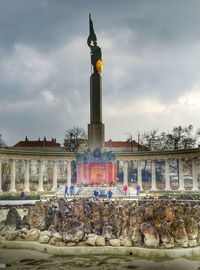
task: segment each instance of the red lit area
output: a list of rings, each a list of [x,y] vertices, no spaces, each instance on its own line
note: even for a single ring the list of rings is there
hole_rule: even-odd
[[[116,184],[117,180],[117,164],[115,163],[110,162],[102,163],[104,162],[100,163],[81,163],[77,164],[77,184],[90,184],[88,185],[94,184],[98,185],[109,184]]]

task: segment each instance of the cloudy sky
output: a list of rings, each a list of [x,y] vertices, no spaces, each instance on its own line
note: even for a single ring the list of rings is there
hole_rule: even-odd
[[[12,145],[28,136],[31,139],[56,137],[59,142],[63,143],[64,131],[74,126],[80,126],[86,129],[89,122],[89,87],[90,65],[89,49],[86,42],[88,35],[88,13],[92,13],[93,22],[99,45],[102,49],[104,67],[103,76],[103,121],[106,126],[106,139],[126,139],[129,134],[135,135],[139,131],[143,131],[158,128],[165,131],[169,131],[175,126],[193,124],[195,129],[200,127],[199,117],[200,113],[200,0],[109,0],[0,0],[0,132],[7,144]]]

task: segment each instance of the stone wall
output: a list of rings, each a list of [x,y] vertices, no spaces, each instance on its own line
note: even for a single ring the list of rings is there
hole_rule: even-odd
[[[6,240],[37,241],[41,243],[57,246],[123,246],[127,247],[136,246],[151,247],[155,248],[194,247],[200,245],[200,206],[196,204],[192,207],[190,203],[181,203],[167,200],[146,202],[138,207],[137,202],[116,200],[117,201],[95,201],[92,199],[77,199],[70,201],[63,199],[52,198],[46,202],[37,201],[34,207],[30,208],[27,215],[21,220],[20,216],[15,208],[10,208],[5,222],[2,222],[0,226],[1,234]]]

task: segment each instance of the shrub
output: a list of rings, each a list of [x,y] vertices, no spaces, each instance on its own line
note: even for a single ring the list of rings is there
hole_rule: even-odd
[[[20,194],[13,194],[15,195],[11,194],[2,194],[4,195],[0,195],[0,200],[21,200],[20,198]],[[25,195],[25,200],[40,200],[40,195],[34,194],[27,194],[29,195]]]

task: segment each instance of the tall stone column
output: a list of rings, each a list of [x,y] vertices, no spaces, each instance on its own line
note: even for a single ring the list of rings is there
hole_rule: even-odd
[[[55,191],[57,187],[57,161],[54,160],[53,163],[53,184],[52,191]]]
[[[25,185],[24,192],[30,192],[29,181],[29,169],[30,161],[29,160],[25,160]]]
[[[197,169],[196,163],[196,159],[194,157],[192,160],[192,172],[193,182],[193,186],[192,190],[195,191],[199,191],[198,184]]]
[[[71,161],[67,161],[67,183],[68,189],[71,185]]]
[[[2,193],[3,192],[2,187],[3,182],[2,179],[2,161],[0,158],[0,193]]]
[[[151,170],[151,174],[152,178],[151,181],[152,179],[152,184],[151,191],[157,191],[156,182],[156,169],[155,162],[157,161],[153,160],[151,162],[152,167],[151,165],[152,172]]]
[[[167,191],[171,190],[170,181],[169,166],[169,161],[167,158],[165,161],[165,191]]]
[[[16,192],[15,183],[16,177],[16,173],[15,160],[11,160],[11,183],[10,192]]]
[[[123,185],[127,185],[128,187],[128,161],[123,161]]]
[[[137,162],[137,181],[138,185],[142,188],[140,189],[143,190],[142,185],[142,177],[141,162],[143,161],[139,160]]]
[[[183,169],[183,161],[180,157],[178,161],[179,163],[179,191],[184,191],[185,189],[184,184]]]
[[[40,160],[39,175],[39,185],[38,190],[39,192],[43,192],[44,190],[43,184],[44,170],[44,161],[42,160]]]

